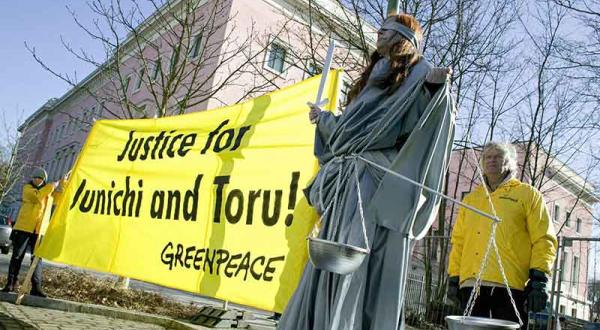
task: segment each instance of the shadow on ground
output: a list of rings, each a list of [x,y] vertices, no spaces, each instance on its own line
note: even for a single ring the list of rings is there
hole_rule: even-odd
[[[4,330],[5,329],[11,329],[9,330],[18,329],[38,329],[38,328],[32,325],[20,320],[13,318],[10,316],[4,313],[0,313],[0,329]]]

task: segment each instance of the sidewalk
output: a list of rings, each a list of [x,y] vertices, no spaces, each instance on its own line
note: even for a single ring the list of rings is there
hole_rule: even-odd
[[[16,294],[0,292],[0,329],[84,329],[88,330],[95,329],[163,329],[186,330],[203,330],[209,328],[162,316],[132,311],[124,309],[90,304],[86,304],[56,299],[42,298],[26,295],[22,301],[22,305],[15,305]],[[255,318],[249,315],[251,317],[237,320],[237,328],[242,328],[258,330],[275,330],[274,322],[260,318]]]
[[[166,329],[165,327],[158,325],[119,319],[104,316],[80,313],[67,312],[49,309],[21,305],[17,305],[7,302],[0,302],[0,327],[4,329],[14,330],[19,329],[96,329],[106,330],[129,329],[135,330],[152,329]]]

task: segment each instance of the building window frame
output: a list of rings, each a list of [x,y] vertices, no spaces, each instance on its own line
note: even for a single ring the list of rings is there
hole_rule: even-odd
[[[201,56],[204,50],[204,39],[202,33],[200,32],[193,37],[190,49],[188,55],[190,59],[197,59],[201,58]]]
[[[143,84],[144,69],[142,68],[138,70],[137,74],[138,78],[136,81],[133,92],[137,92],[142,89],[141,88]]]
[[[304,78],[306,79],[317,75],[322,73],[323,69],[323,65],[312,60],[314,59],[311,58],[307,58],[306,61],[306,70],[304,73]]]
[[[266,53],[263,67],[269,71],[278,75],[284,75],[287,71],[287,56],[289,48],[285,43],[278,38],[272,38],[270,42]],[[281,51],[282,55],[273,52],[275,51]]]
[[[565,281],[566,277],[566,273],[568,262],[568,253],[567,251],[563,251],[563,255],[561,256],[560,265],[561,269],[560,274],[560,279],[561,281]]]
[[[150,78],[152,82],[153,82],[157,81],[159,74],[162,68],[162,65],[160,59],[158,59],[153,62],[153,69],[152,74]]]
[[[127,95],[131,86],[131,82],[133,78],[133,74],[130,74],[125,77],[123,92],[124,92],[123,99],[125,99]]]
[[[348,95],[352,87],[352,81],[349,79],[347,79],[345,73],[341,83],[339,97],[338,104],[338,108],[341,112],[345,107],[348,99]]]

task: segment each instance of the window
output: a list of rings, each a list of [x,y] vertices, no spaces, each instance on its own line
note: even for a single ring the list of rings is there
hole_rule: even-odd
[[[81,118],[80,123],[81,128],[85,127],[87,123],[88,110],[86,109],[83,110]]]
[[[572,285],[577,286],[578,286],[579,268],[579,257],[575,256],[573,256],[573,260],[571,274],[571,280]]]
[[[51,164],[47,170],[48,176],[49,174],[49,179],[53,177],[53,174],[56,163],[56,161],[54,158],[51,162]]]
[[[572,308],[571,312],[571,316],[574,318],[578,317],[577,316],[577,310],[576,308]]]
[[[276,42],[273,42],[270,47],[267,56],[267,66],[277,72],[283,73],[286,56],[287,51],[286,51],[285,47],[280,44]]]
[[[104,109],[102,105],[98,105],[93,108],[93,112],[95,113],[95,118],[98,119],[102,118]]]
[[[560,305],[559,308],[559,313],[564,315],[565,311],[565,307],[564,305]]]
[[[580,218],[577,218],[576,221],[576,232],[579,233],[580,233],[581,229],[581,225],[582,221]]]
[[[318,65],[310,59],[308,60],[307,69],[307,73],[308,77],[311,77],[319,74],[322,73],[323,67]]]
[[[343,79],[342,82],[342,87],[340,91],[339,102],[340,107],[345,107],[348,98],[348,94],[352,86],[351,82],[347,80]]]
[[[561,270],[560,271],[560,277],[563,282],[565,279],[565,274],[567,267],[566,269],[567,264],[568,254],[566,251],[563,251],[563,253],[562,257],[560,261]]]
[[[124,89],[124,93],[126,93],[129,89],[132,78],[132,76],[130,75],[126,77],[125,82],[123,87]]]
[[[156,60],[154,63],[154,65],[152,75],[151,77],[152,81],[156,81],[156,80],[158,77],[161,70],[161,64],[160,60]]]
[[[179,65],[181,64],[180,57],[182,56],[181,54],[177,52],[178,53],[172,53],[170,59],[169,72],[173,72],[177,71],[177,65]]]
[[[571,212],[566,212],[565,226],[570,227],[571,227],[570,216],[571,218]]]
[[[65,173],[71,169],[72,169],[75,158],[75,153],[74,148],[72,145],[69,150],[70,152],[69,161],[67,166],[66,169]]]
[[[189,57],[193,59],[198,57],[201,54],[202,50],[202,34],[199,34],[194,37],[190,50],[189,55]]]
[[[147,105],[145,104],[141,104],[143,105],[135,105],[135,110],[142,114],[143,115],[145,113]]]
[[[136,83],[135,88],[134,90],[136,91],[140,89],[142,85],[143,81],[144,68],[143,70],[143,68],[138,71],[138,79]]]
[[[54,172],[53,178],[58,178],[60,175],[63,165],[63,161],[64,157],[63,156],[63,152],[60,152],[57,160],[56,167]]]
[[[560,222],[560,205],[556,203],[555,202],[554,209],[554,221],[558,223]]]

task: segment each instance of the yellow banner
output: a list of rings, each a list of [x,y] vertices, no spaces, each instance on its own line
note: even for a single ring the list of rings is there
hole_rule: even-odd
[[[308,120],[307,101],[314,101],[320,81],[320,75],[300,83],[244,103],[215,110],[158,119],[126,120],[101,120],[94,125],[80,154],[66,188],[36,254],[44,259],[133,278],[267,310],[281,312],[295,289],[307,259],[306,238],[316,219],[316,214],[308,204],[302,191],[317,172],[318,165],[313,155],[314,127]],[[328,110],[336,107],[340,71],[331,71],[323,95],[329,99]]]

